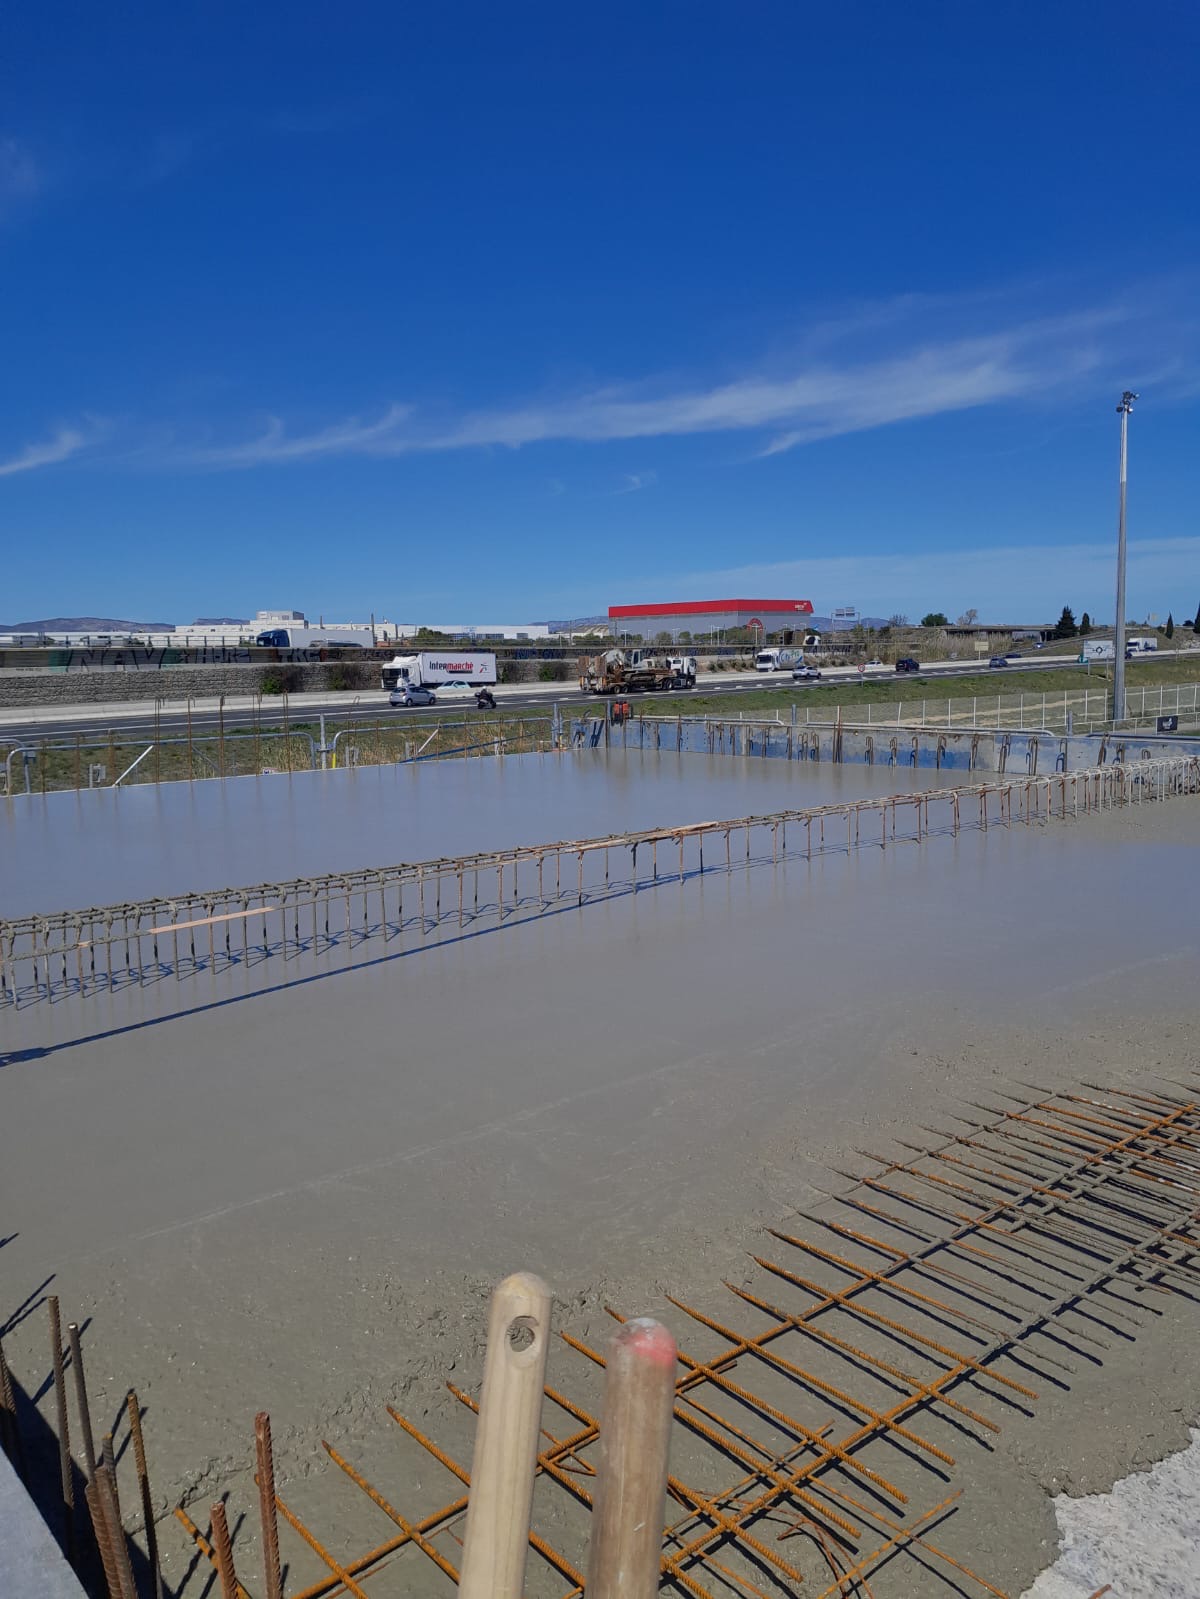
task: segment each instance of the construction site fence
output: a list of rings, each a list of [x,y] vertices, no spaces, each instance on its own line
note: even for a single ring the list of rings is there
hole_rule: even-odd
[[[252,727],[159,734],[156,724],[164,708],[157,705],[153,729],[130,734],[113,728],[95,735],[26,739],[14,734],[0,741],[0,781],[9,795],[314,770],[323,767],[393,764],[419,759],[521,753],[598,743],[610,706],[565,703],[518,715],[394,721],[357,719],[326,738],[317,732],[321,715],[299,710],[290,717],[284,695],[281,717],[261,721],[261,708]],[[908,698],[890,702],[844,705],[819,699],[791,702],[769,718],[760,713],[676,718],[686,726],[723,726],[732,720],[821,727],[841,725],[880,730],[915,727],[963,732],[1027,731],[1087,733],[1112,729],[1110,693],[1100,688],[1034,693]],[[1173,717],[1179,730],[1200,726],[1200,682],[1130,689],[1121,729],[1154,729],[1160,718]],[[631,718],[639,723],[657,720],[655,698],[634,701]],[[707,747],[706,736],[689,735],[687,749]],[[640,733],[639,748],[650,742]]]
[[[888,703],[873,703],[842,706],[819,703],[798,707],[798,720],[805,724],[841,721],[869,726],[914,725],[962,730],[1012,730],[1091,731],[1113,726],[1112,689],[1101,686],[1087,689],[1063,689],[1038,693],[1015,693],[980,696],[915,696]],[[1126,690],[1124,715],[1118,719],[1122,726],[1152,726],[1160,716],[1174,716],[1193,725],[1200,719],[1200,683],[1150,685]]]
[[[13,1007],[258,968],[271,962],[271,981],[322,957],[385,958],[550,914],[712,872],[895,845],[997,826],[1044,824],[1121,806],[1200,792],[1200,757],[1176,756],[1038,776],[1022,776],[717,821],[637,831],[254,885],[31,915],[0,921],[0,1006]]]
[[[394,722],[358,720],[330,735],[327,743],[309,729],[315,718],[228,731],[222,729],[163,735],[118,733],[114,728],[97,737],[78,734],[62,739],[12,740],[0,743],[0,778],[8,795],[44,793],[245,776],[268,776],[321,769],[398,764],[426,759],[536,753],[556,747],[555,721],[549,709],[537,715],[430,722]]]

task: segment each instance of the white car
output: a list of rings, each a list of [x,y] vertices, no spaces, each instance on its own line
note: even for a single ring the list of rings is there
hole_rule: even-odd
[[[793,682],[808,682],[820,679],[822,674],[818,669],[802,663],[794,667],[792,673]]]

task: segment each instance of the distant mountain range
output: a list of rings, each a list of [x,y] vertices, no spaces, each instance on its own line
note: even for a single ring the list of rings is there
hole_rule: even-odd
[[[175,623],[156,621],[132,621],[102,617],[85,616],[81,617],[54,617],[8,624],[0,623],[0,633],[24,633],[49,634],[73,632],[107,634],[133,634],[170,631]]]

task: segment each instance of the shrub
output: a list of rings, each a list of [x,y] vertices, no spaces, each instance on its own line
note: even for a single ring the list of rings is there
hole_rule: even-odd
[[[278,695],[295,692],[299,688],[301,681],[301,675],[298,669],[292,666],[281,666],[268,669],[264,674],[261,685],[261,693],[265,695]]]
[[[543,662],[538,669],[538,680],[545,682],[562,682],[568,679],[568,667],[566,662],[561,660]]]

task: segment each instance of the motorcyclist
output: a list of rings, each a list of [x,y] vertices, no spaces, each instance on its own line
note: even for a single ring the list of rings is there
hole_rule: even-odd
[[[492,710],[496,708],[496,701],[494,696],[487,686],[481,686],[476,693],[476,700],[477,708]]]

